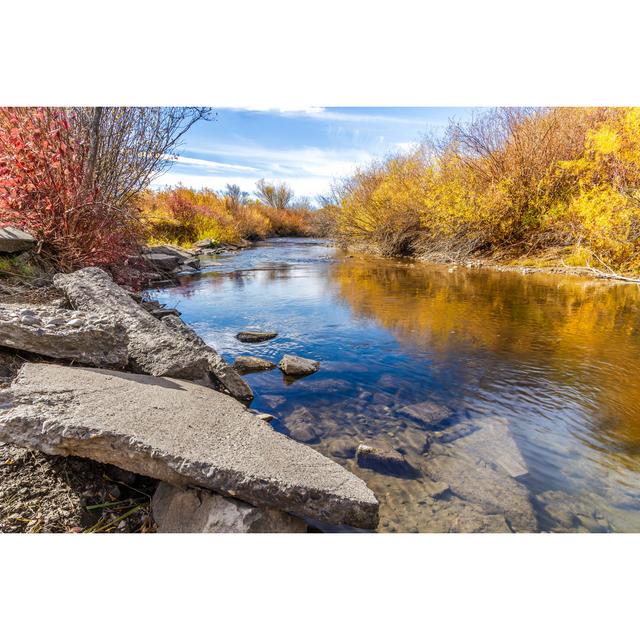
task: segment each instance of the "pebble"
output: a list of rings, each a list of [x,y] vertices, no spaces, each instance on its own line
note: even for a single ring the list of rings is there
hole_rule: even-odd
[[[66,323],[66,326],[73,327],[79,327],[83,325],[83,321],[78,318],[76,318],[71,320]]]

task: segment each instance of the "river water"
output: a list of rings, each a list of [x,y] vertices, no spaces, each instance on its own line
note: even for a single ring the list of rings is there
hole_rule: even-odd
[[[184,320],[231,362],[237,355],[254,355],[276,361],[289,352],[321,361],[319,373],[294,381],[286,380],[278,369],[246,376],[256,395],[252,408],[274,414],[273,428],[313,446],[363,478],[381,501],[379,531],[454,531],[640,531],[640,290],[636,285],[608,283],[557,275],[508,273],[348,255],[317,239],[276,239],[237,253],[203,259],[203,273],[182,277],[178,286],[149,292],[151,297],[179,309]],[[353,454],[359,443],[403,453],[411,473],[359,468]],[[278,331],[278,338],[262,344],[242,344],[235,339],[236,332],[248,328]]]

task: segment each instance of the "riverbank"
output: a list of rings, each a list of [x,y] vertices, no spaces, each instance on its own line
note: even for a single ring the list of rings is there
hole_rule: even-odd
[[[460,267],[489,269],[501,272],[512,272],[526,275],[535,273],[572,276],[589,279],[614,281],[640,284],[640,277],[634,272],[618,273],[603,265],[598,268],[594,266],[575,266],[567,265],[564,260],[555,254],[551,256],[547,254],[536,257],[527,256],[519,258],[511,256],[502,258],[479,256],[467,256],[460,258],[440,253],[418,253],[412,256],[398,255],[387,255],[375,245],[370,243],[346,243],[337,241],[338,245],[349,255],[359,254],[373,256],[380,258],[413,261],[428,264],[440,265],[455,269]]]
[[[34,301],[32,290],[0,304],[0,336],[2,367],[0,426],[0,531],[187,531],[306,532],[305,519],[370,529],[377,525],[377,500],[360,479],[311,449],[271,430],[267,417],[246,408],[254,396],[244,379],[179,318],[180,312],[150,302],[119,286],[102,270],[90,267],[70,274],[56,274],[47,294]],[[291,356],[279,363],[286,376],[293,377],[313,373],[320,364]],[[71,456],[68,462],[58,460],[54,455]],[[36,452],[23,454],[22,447]]]

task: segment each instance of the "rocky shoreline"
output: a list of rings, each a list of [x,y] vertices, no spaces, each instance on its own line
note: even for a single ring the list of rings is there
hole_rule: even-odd
[[[306,532],[309,521],[374,530],[378,520],[378,501],[361,479],[308,446],[276,432],[267,424],[272,417],[248,409],[254,394],[240,375],[256,363],[231,366],[172,311],[159,306],[116,284],[106,272],[98,268],[87,268],[68,274],[56,274],[46,292],[31,290],[0,304],[0,531]],[[206,242],[191,253],[168,245],[145,250],[157,282],[199,269],[198,255],[229,250]],[[279,365],[285,375],[310,375],[320,364],[288,354]]]

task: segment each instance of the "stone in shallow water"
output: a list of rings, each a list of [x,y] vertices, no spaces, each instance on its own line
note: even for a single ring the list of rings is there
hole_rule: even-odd
[[[406,460],[404,456],[395,450],[378,448],[373,447],[363,444],[359,444],[356,450],[356,459],[358,466],[385,474],[408,478],[414,478],[420,475],[418,471]]]
[[[233,368],[241,374],[245,374],[270,370],[275,368],[277,366],[272,362],[261,358],[250,356],[238,356],[233,363]]]
[[[273,508],[259,508],[231,498],[227,498],[204,489],[192,488],[179,488],[163,482],[159,484],[152,498],[152,507],[154,519],[158,526],[158,533],[304,533],[307,529],[306,523],[300,519]]]
[[[320,367],[320,363],[316,361],[298,356],[294,355],[285,355],[281,360],[278,366],[286,375],[298,377],[309,375],[318,371]]]
[[[317,426],[317,421],[311,413],[306,407],[298,407],[287,416],[284,420],[284,424],[291,436],[295,440],[307,443],[315,442],[321,437],[322,432]]]
[[[398,409],[398,413],[424,424],[436,424],[451,416],[452,412],[449,408],[444,405],[429,401],[408,405]]]
[[[470,434],[446,444],[433,443],[427,456],[423,458],[422,468],[433,480],[447,483],[455,495],[483,509],[486,513],[503,515],[513,531],[538,531],[538,525],[526,486],[514,479],[513,474],[523,475],[527,471],[521,456],[504,420],[487,418],[473,421],[475,428]]]
[[[441,431],[440,441],[451,442],[458,452],[462,452],[486,462],[504,471],[514,478],[522,477],[528,473],[528,468],[510,431],[506,420],[501,418],[484,418],[479,420],[461,422],[450,430],[458,436],[449,441],[446,436],[449,430]]]
[[[236,339],[241,342],[250,343],[257,343],[267,341],[276,338],[279,334],[276,332],[270,332],[248,331],[243,331],[236,334]]]
[[[160,378],[103,370],[27,363],[10,388],[0,391],[0,440],[58,455],[76,455],[115,465],[123,469],[178,485],[195,484],[258,506],[269,506],[323,521],[348,524],[364,528],[375,528],[379,503],[363,481],[319,453],[275,431],[233,398],[204,386],[176,379]]]

